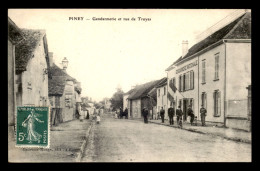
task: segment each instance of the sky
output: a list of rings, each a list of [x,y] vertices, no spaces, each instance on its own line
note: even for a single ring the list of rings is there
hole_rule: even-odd
[[[87,96],[96,101],[100,101],[105,97],[111,97],[119,85],[125,93],[130,90],[132,86],[163,78],[167,76],[165,69],[169,66],[182,55],[182,40],[188,40],[189,44],[189,48],[196,43],[196,36],[204,31],[237,9],[9,9],[8,15],[16,24],[19,28],[36,29],[42,29],[46,30],[49,52],[53,52],[54,58],[54,63],[61,67],[61,62],[65,56],[69,61],[67,73],[81,82],[82,92],[81,96]],[[108,18],[116,18],[116,21],[108,21],[92,20],[99,17]],[[84,17],[83,20],[69,20],[69,17]],[[123,20],[123,18],[129,18],[129,20]],[[121,22],[117,18],[122,18]],[[140,21],[138,17],[143,18]]]

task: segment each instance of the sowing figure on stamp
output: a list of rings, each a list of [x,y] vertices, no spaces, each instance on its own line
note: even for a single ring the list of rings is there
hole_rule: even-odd
[[[28,115],[27,119],[24,120],[22,124],[22,126],[27,127],[27,137],[26,139],[30,142],[28,143],[32,143],[32,141],[37,141],[39,142],[42,136],[43,135],[41,135],[34,130],[35,128],[35,120],[40,123],[44,123],[44,121],[39,120],[35,115],[34,109],[33,111],[32,109],[31,114]],[[27,121],[27,125],[26,123]]]

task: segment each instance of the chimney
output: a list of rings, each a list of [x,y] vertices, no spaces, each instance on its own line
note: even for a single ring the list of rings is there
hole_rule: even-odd
[[[68,66],[68,61],[66,57],[64,57],[64,59],[62,61],[63,71],[65,71],[65,73]]]
[[[53,52],[48,52],[49,60],[50,67],[54,66],[53,65]]]
[[[188,40],[185,41],[184,39],[182,42],[182,57],[184,57],[188,52]]]

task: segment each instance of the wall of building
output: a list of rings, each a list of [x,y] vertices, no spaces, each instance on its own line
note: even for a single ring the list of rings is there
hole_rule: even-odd
[[[14,125],[15,121],[14,122],[15,111],[16,113],[15,106],[15,94],[14,85],[15,61],[15,46],[10,42],[12,41],[8,40],[8,125]]]
[[[137,100],[132,100],[132,111],[131,109],[133,116],[132,114],[133,118],[141,118],[141,99],[135,99]]]
[[[167,100],[168,102],[167,95],[167,85],[157,88],[157,111],[158,113],[161,109],[162,106],[165,111],[165,119],[168,119],[168,109]],[[165,89],[165,94],[164,91],[164,87]],[[160,95],[159,93],[160,90]]]
[[[43,40],[42,40],[35,50],[33,54],[32,53],[33,57],[28,61],[27,70],[23,72],[21,76],[22,88],[22,104],[20,105],[44,106],[48,106],[49,103],[48,98],[48,75],[44,73],[44,69],[47,69],[47,65],[45,55],[44,49]],[[16,75],[16,79],[18,79],[19,75]]]
[[[73,81],[67,81],[65,87],[64,92],[61,99],[62,100],[65,102],[65,105],[63,109],[63,121],[65,121],[72,120],[74,117],[74,115],[76,107],[76,98],[74,92],[74,85]],[[70,99],[70,103],[68,105],[66,102],[66,95],[68,96],[69,94],[70,98],[68,99]]]
[[[128,99],[129,94],[125,94],[124,96],[123,94],[123,110],[125,110],[126,106],[128,109],[128,102],[127,97]]]
[[[173,94],[172,95],[174,98],[177,104],[177,106],[180,105],[179,101],[181,100],[181,108],[185,113],[184,106],[184,100],[186,100],[186,99],[190,101],[192,98],[193,102],[192,108],[196,117],[197,115],[198,117],[198,109],[199,111],[198,104],[198,76],[198,69],[199,65],[198,61],[198,57],[193,57],[195,58],[186,61],[182,63],[177,66],[172,70],[169,72],[168,73],[168,80],[175,78],[176,82],[176,87],[178,90]],[[189,72],[192,71],[194,72],[194,85],[193,89],[191,89],[180,92],[179,87],[179,76],[184,74],[185,73]],[[193,64],[191,63],[195,64],[191,67],[185,67],[188,68],[184,70],[177,73],[176,73],[178,69],[180,69],[188,65]],[[170,104],[170,101],[168,101],[168,104]],[[170,90],[169,86],[168,89]],[[186,108],[187,110],[187,105]]]
[[[226,116],[227,114],[226,125],[227,127],[241,129],[249,131],[251,130],[251,122],[248,116],[248,89],[245,88],[252,84],[251,83],[251,43],[226,43],[226,59],[227,63],[226,84],[226,97],[227,103]]]
[[[199,101],[199,105],[196,105],[200,108],[202,103],[202,99],[201,97],[203,92],[206,93],[206,102],[205,107],[207,111],[206,121],[217,122],[225,123],[224,122],[224,96],[225,90],[224,92],[225,74],[225,46],[226,45],[222,44],[204,53],[199,56],[199,97],[197,98]],[[218,116],[214,116],[214,98],[213,94],[215,90],[219,90],[220,94],[220,105],[221,103],[220,110],[220,115]],[[215,81],[215,55],[219,55],[219,79]],[[202,61],[204,60],[206,61],[205,72],[205,83],[202,82]],[[200,120],[200,116],[199,114],[198,120]]]
[[[226,60],[227,64],[226,69],[227,67],[226,80],[227,84],[226,88],[227,92],[226,97],[227,100],[232,100],[247,99],[248,94],[248,90],[245,88],[249,85],[251,85],[251,43],[226,43]]]

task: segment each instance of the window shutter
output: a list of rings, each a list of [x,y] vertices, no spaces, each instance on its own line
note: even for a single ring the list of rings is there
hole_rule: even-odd
[[[213,109],[214,112],[214,116],[216,116],[216,94],[214,90],[213,94],[213,98],[214,106],[213,104],[214,110]]]
[[[221,94],[222,93],[218,92],[218,116],[222,115],[221,114]]]

